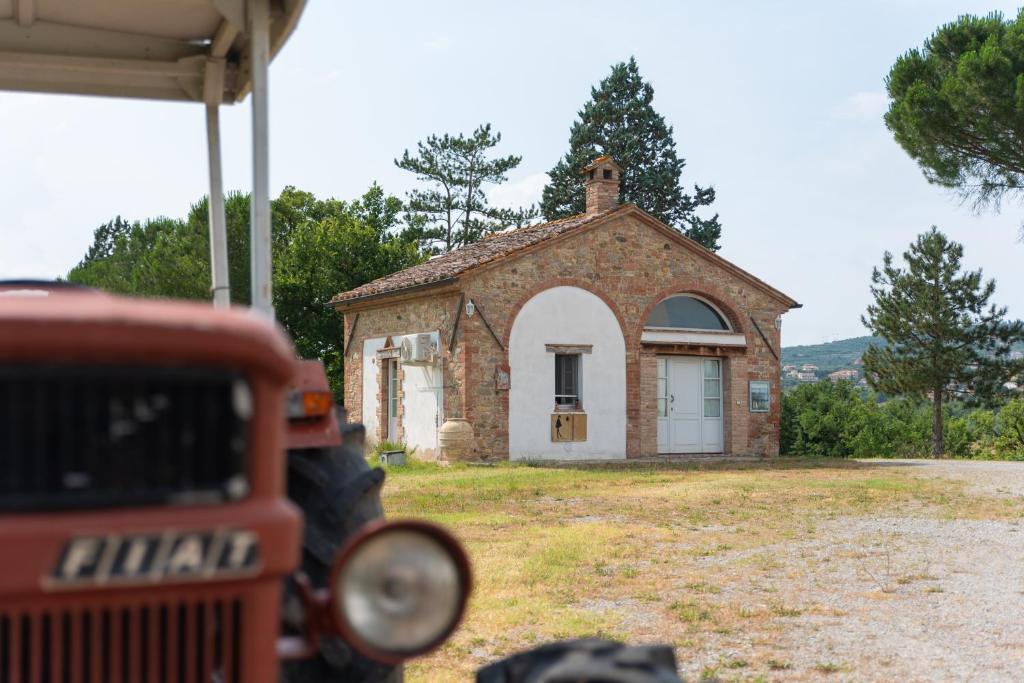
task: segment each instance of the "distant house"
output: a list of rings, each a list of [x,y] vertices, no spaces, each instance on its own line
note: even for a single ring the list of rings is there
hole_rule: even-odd
[[[818,377],[816,372],[808,371],[801,371],[797,373],[797,377],[798,381],[803,382],[807,382],[812,383],[818,381]]]
[[[808,373],[817,373],[819,369],[818,366],[811,364],[803,364],[800,368],[801,372]]]
[[[776,455],[779,450],[781,315],[799,303],[631,204],[619,205],[619,168],[610,157],[600,157],[585,169],[586,211],[573,217],[503,232],[336,296],[331,303],[344,317],[345,406],[350,416],[365,423],[368,441],[403,441],[424,457],[435,453],[443,423],[467,420],[475,431],[476,451],[483,456],[519,460],[616,459],[690,453]]]
[[[859,371],[852,369],[841,369],[829,374],[828,377],[833,383],[844,380],[849,381],[855,380],[859,375]]]

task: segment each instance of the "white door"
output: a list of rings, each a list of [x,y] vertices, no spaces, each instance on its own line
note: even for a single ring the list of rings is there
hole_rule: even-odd
[[[721,361],[717,359],[705,359],[690,357],[666,357],[658,359],[658,453],[717,453],[723,451]]]

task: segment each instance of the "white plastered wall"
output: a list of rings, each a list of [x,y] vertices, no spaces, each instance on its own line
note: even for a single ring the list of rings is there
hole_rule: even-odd
[[[441,417],[442,387],[440,361],[435,361],[435,365],[423,366],[403,364],[403,417],[404,439],[409,449],[416,448],[415,456],[422,459],[432,459],[436,457],[437,437]],[[404,338],[415,342],[416,333],[394,338],[394,344],[399,345]],[[434,331],[429,333],[435,349],[439,349],[439,333]]]
[[[442,379],[440,365],[422,366],[403,364],[403,397],[402,424],[405,442],[410,449],[416,447],[416,457],[428,459],[436,457],[437,439],[442,401],[441,391]],[[386,345],[387,337],[365,339],[363,344],[362,409],[362,420],[366,430],[367,443],[373,446],[377,441],[381,362],[376,353]],[[406,338],[413,342],[417,334],[400,335],[392,336],[392,345],[399,347]],[[439,348],[439,333],[433,330],[430,334],[435,348]]]
[[[626,390],[625,345],[620,326],[614,314],[599,297],[581,288],[561,286],[541,291],[523,306],[513,323],[509,343],[511,387],[509,397],[509,454],[511,460],[543,460],[624,459],[626,447]],[[592,345],[592,352],[581,355],[580,378],[581,403],[587,415],[588,437],[586,442],[551,442],[550,418],[554,405],[554,353],[546,351],[546,344],[567,344]]]

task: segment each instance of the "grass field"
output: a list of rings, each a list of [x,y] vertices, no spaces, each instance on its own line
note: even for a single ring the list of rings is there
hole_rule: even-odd
[[[790,667],[784,654],[770,647],[793,617],[828,613],[830,607],[806,602],[799,591],[779,590],[775,579],[790,569],[777,558],[780,545],[814,537],[819,527],[845,518],[876,515],[971,519],[1018,519],[1024,512],[1021,502],[967,495],[960,484],[943,479],[914,476],[903,469],[847,461],[782,459],[766,463],[585,468],[560,468],[505,464],[492,467],[413,465],[389,470],[383,499],[389,517],[423,517],[446,525],[466,544],[474,566],[475,587],[466,622],[441,651],[408,666],[409,681],[468,681],[476,667],[512,652],[553,639],[598,635],[632,642],[672,643],[681,661],[691,653],[705,663],[698,674],[728,680],[769,680]],[[842,672],[847,664],[822,660],[810,676]],[[927,579],[925,570],[906,570],[906,574],[891,577],[895,583]],[[734,650],[761,652],[755,656],[728,654]],[[751,647],[731,648],[733,639]]]

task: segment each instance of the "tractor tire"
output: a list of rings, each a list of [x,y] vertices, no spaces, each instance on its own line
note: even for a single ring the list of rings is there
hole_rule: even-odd
[[[616,642],[597,639],[580,639],[546,644],[525,652],[519,653],[489,665],[477,672],[476,683],[680,683],[672,648],[666,645],[628,646]]]
[[[385,477],[383,470],[369,468],[360,448],[353,445],[288,451],[287,495],[302,510],[305,520],[301,566],[313,588],[326,588],[336,551],[366,523],[384,517],[379,494]],[[402,667],[380,664],[362,656],[341,639],[333,636],[321,636],[319,654],[312,659],[282,663],[281,683],[402,683]],[[294,583],[290,579],[286,584],[283,610],[284,632],[290,635],[303,634],[304,614]]]

